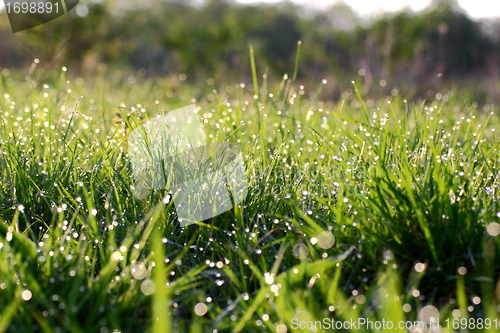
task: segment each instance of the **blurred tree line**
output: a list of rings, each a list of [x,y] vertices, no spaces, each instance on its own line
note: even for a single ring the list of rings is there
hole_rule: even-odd
[[[347,84],[358,75],[364,76],[364,85],[367,90],[381,88],[381,80],[402,88],[418,87],[422,90],[448,82],[457,85],[480,81],[487,94],[496,95],[499,90],[500,41],[498,21],[477,22],[468,17],[458,6],[455,0],[435,0],[428,9],[418,13],[404,12],[389,14],[370,21],[359,19],[348,5],[341,2],[322,12],[311,12],[289,2],[270,5],[243,5],[227,0],[207,0],[202,2],[189,0],[136,1],[95,0],[80,2],[79,6],[68,14],[47,24],[12,35],[5,12],[0,14],[0,67],[28,67],[36,57],[48,68],[59,68],[63,64],[82,75],[90,74],[104,64],[112,67],[146,71],[150,76],[186,73],[188,77],[248,77],[250,72],[248,45],[253,44],[260,71],[280,76],[293,70],[298,40],[303,41],[299,77],[302,81],[328,79],[331,83],[331,94],[340,95],[342,83]]]

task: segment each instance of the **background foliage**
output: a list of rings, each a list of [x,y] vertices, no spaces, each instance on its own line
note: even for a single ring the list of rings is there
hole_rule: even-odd
[[[138,2],[109,0],[98,2],[82,1],[81,6],[85,6],[84,17],[81,10],[75,10],[51,23],[14,35],[9,30],[5,12],[1,21],[0,38],[4,46],[0,51],[0,67],[28,68],[35,57],[47,68],[60,68],[62,63],[75,72],[84,75],[94,73],[100,64],[135,72],[140,69],[150,76],[184,73],[194,81],[211,77],[233,80],[249,76],[248,43],[252,44],[263,71],[280,76],[293,67],[295,44],[300,40],[304,43],[299,79],[305,82],[317,81],[318,76],[331,82],[325,89],[326,98],[339,98],[349,82],[361,72],[364,76],[364,92],[378,94],[385,89],[379,85],[380,79],[392,82],[386,89],[397,87],[403,91],[424,97],[431,88],[473,87],[476,99],[489,102],[498,98],[500,40],[497,21],[473,21],[451,0],[434,1],[429,8],[421,12],[401,12],[367,20],[358,18],[348,5],[340,3],[322,12],[311,12],[287,2],[271,5],[243,5],[227,0],[209,0],[202,3],[191,1],[144,1]]]

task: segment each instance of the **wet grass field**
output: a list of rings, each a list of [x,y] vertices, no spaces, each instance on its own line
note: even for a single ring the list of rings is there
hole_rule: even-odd
[[[70,77],[64,69],[48,82],[37,77],[36,65],[27,77],[3,69],[0,84],[0,332],[328,332],[324,318],[346,321],[362,318],[376,322],[424,321],[425,326],[411,327],[411,332],[497,331],[498,325],[500,233],[498,107],[465,100],[454,91],[443,91],[429,101],[408,101],[397,91],[376,101],[363,97],[360,82],[344,93],[345,99],[339,102],[321,101],[322,81],[313,87],[301,87],[291,76],[272,82],[255,75],[251,82],[222,84],[211,79],[193,85],[185,76],[153,79],[108,71],[90,78]],[[127,135],[147,119],[195,103],[209,141],[237,143],[242,149],[249,187],[246,199],[228,211],[202,223],[180,227],[169,190],[153,190],[141,201],[133,193],[134,182],[127,149]],[[401,329],[371,326],[340,329],[345,332],[405,332]]]

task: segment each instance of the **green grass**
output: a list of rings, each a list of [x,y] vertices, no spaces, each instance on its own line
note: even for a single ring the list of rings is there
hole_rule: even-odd
[[[365,101],[355,88],[345,93],[346,99],[338,103],[320,101],[321,87],[298,87],[287,77],[275,86],[265,78],[260,89],[253,59],[253,83],[212,86],[203,82],[191,86],[174,78],[129,80],[123,73],[102,73],[92,78],[67,78],[64,70],[45,82],[36,69],[28,76],[0,76],[0,332],[286,332],[312,332],[293,328],[292,321],[324,319],[419,320],[439,311],[441,325],[454,318],[498,318],[499,238],[499,161],[500,148],[496,133],[500,127],[497,107],[465,103],[457,93],[444,92],[448,101],[405,102],[403,95]],[[127,156],[127,134],[146,118],[196,102],[210,141],[238,142],[245,158],[249,191],[246,201],[211,220],[181,228],[172,202],[163,203],[167,190],[156,190],[141,202],[134,197],[132,172]],[[391,332],[400,330],[357,328],[345,332]],[[468,330],[495,332],[494,324],[491,329]]]

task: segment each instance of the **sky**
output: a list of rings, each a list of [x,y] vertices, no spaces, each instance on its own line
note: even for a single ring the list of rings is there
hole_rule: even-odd
[[[363,16],[368,16],[382,12],[393,11],[397,11],[408,7],[415,11],[421,10],[428,6],[431,2],[431,0],[347,0],[344,2],[350,5],[357,13]],[[500,0],[458,0],[460,6],[473,18],[490,18],[495,17],[500,18]],[[291,1],[320,9],[335,3],[340,0],[291,0]],[[251,3],[262,2],[271,3],[281,1],[279,0],[237,0],[238,2],[245,3]]]

